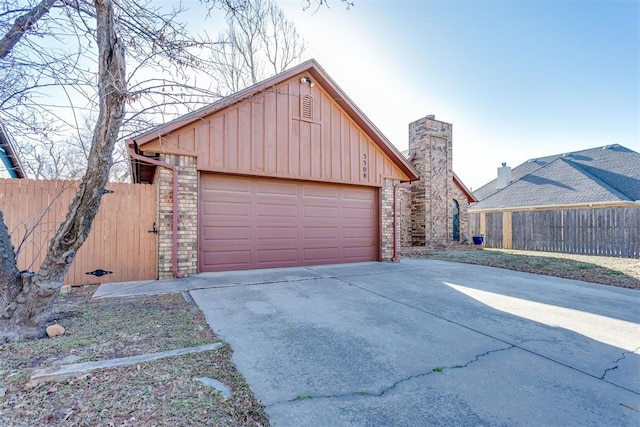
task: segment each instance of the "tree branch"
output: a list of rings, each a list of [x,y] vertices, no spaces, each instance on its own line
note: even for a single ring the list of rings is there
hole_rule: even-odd
[[[49,11],[58,0],[42,0],[41,2],[25,14],[17,18],[10,30],[7,33],[0,41],[0,59],[4,59],[25,34],[35,26],[39,19],[49,12]]]

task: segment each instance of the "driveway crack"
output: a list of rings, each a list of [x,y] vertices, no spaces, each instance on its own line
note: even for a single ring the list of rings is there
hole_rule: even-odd
[[[627,355],[636,354],[640,351],[640,347],[637,347],[635,350],[631,351],[623,352],[620,358],[619,358],[614,361],[613,362],[611,367],[606,369],[603,374],[599,379],[604,380],[605,380],[606,375],[611,371],[618,369],[620,362],[625,359]]]
[[[465,368],[481,359],[494,353],[511,350],[517,346],[511,345],[508,347],[500,348],[487,351],[477,355],[472,359],[464,364],[458,364],[451,366],[442,367],[438,366],[431,369],[430,371],[412,375],[401,379],[386,387],[379,392],[375,393],[364,391],[349,392],[339,394],[317,395],[300,395],[291,399],[275,402],[265,407],[272,407],[280,404],[315,399],[332,399],[350,397],[381,397],[393,390],[403,383],[416,379],[443,372],[445,370],[461,369]]]
[[[614,386],[638,395],[640,395],[640,392],[631,389],[622,385],[608,381],[604,378],[607,373],[612,370],[617,369],[619,362],[624,359],[627,354],[632,354],[640,351],[640,346],[632,352],[625,352],[620,359],[614,362],[615,366],[606,370],[604,374],[599,378],[596,374],[585,371],[565,362],[558,360],[522,346],[517,345],[499,337],[490,334],[465,324],[461,323],[425,309],[385,295],[362,286],[350,282],[342,278],[336,278],[346,284],[385,299],[434,317],[495,340],[511,346],[510,348],[517,347],[524,351],[580,373],[593,378],[604,381]]]

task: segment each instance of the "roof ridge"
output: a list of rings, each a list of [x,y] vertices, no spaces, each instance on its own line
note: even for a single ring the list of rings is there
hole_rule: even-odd
[[[572,151],[568,151],[556,154],[549,155],[528,159],[525,163],[532,161],[539,160],[547,158],[560,157],[566,157],[570,155],[573,155],[590,151],[597,150],[616,148],[621,148],[631,152],[634,151],[624,146],[617,143],[613,143],[611,144],[607,144],[599,146],[588,148]]]
[[[572,161],[571,159],[564,157],[560,157],[559,160],[563,161],[570,166],[577,170],[581,173],[589,177],[599,185],[617,196],[630,201],[634,200],[629,196],[623,192],[611,186],[601,179],[584,168],[582,164],[578,162]]]

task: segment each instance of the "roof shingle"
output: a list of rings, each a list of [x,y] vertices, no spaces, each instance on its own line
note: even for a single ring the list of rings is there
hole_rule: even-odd
[[[529,160],[512,170],[512,183],[499,191],[495,189],[496,180],[492,181],[473,193],[480,201],[470,208],[475,209],[489,209],[513,207],[546,206],[602,202],[635,201],[640,200],[640,154],[617,144]]]

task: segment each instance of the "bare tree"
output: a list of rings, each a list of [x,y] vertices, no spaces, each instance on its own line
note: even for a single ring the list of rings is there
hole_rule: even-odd
[[[306,46],[293,24],[272,0],[258,0],[245,4],[237,2],[227,17],[227,28],[214,47],[212,70],[217,79],[215,93],[205,89],[205,97],[195,96],[192,88],[198,85],[188,81],[168,83],[166,78],[149,80],[132,78],[128,88],[136,92],[136,114],[128,113],[123,123],[124,131],[131,133],[152,126],[160,111],[167,120],[185,112],[184,105],[196,108],[221,93],[229,94],[284,70],[302,58]],[[5,81],[11,76],[22,84],[7,84],[4,89],[11,92],[0,97],[0,118],[13,123],[12,129],[28,176],[38,179],[80,179],[85,170],[93,120],[89,120],[93,95],[89,87],[90,75],[75,76],[75,83],[66,76],[60,80],[61,67],[41,73],[42,66],[24,58],[24,67],[1,67],[6,73]],[[77,114],[62,117],[58,114],[51,120],[51,109],[57,105],[42,104],[40,97],[34,97],[34,91],[45,90],[59,83],[67,90],[58,91]],[[113,163],[109,181],[125,181],[128,177],[126,144],[118,143],[115,147]],[[41,17],[56,5],[50,0],[39,3],[28,13],[15,21],[23,26],[30,22],[32,29],[35,17]],[[62,58],[77,61],[89,53],[78,48],[78,55],[58,54]],[[26,65],[39,70],[37,77],[24,70]],[[78,32],[72,39],[79,46]],[[46,77],[55,74],[55,80]]]
[[[247,7],[227,17],[227,29],[219,35],[219,47],[214,52],[212,58],[217,73],[220,77],[218,91],[224,94],[233,93],[258,82],[270,76],[275,75],[302,60],[307,45],[297,31],[293,22],[288,19],[273,0],[256,0],[247,5]]]
[[[124,46],[119,37],[113,3],[108,0],[96,0],[94,9],[96,37],[99,61],[98,68],[99,115],[95,126],[89,163],[82,183],[65,219],[52,240],[42,265],[37,273],[18,272],[9,235],[3,220],[0,229],[0,246],[4,262],[0,277],[0,313],[0,340],[7,341],[43,336],[43,327],[48,319],[54,299],[62,284],[65,275],[76,253],[87,237],[93,220],[97,212],[111,161],[111,154],[124,117],[126,93]],[[5,38],[19,38],[10,31]]]
[[[70,135],[63,141],[56,141],[49,139],[44,139],[40,141],[33,141],[29,139],[21,139],[17,145],[18,152],[27,176],[34,179],[80,179],[85,171],[89,156],[93,132],[92,128],[96,119],[92,117],[85,117],[76,133]],[[124,141],[119,140],[114,147],[112,164],[109,174],[109,182],[125,182],[129,181],[128,154]]]
[[[182,10],[178,8],[165,13],[149,0],[4,0],[5,9],[0,15],[0,84],[0,118],[14,134],[57,142],[70,131],[77,131],[79,143],[85,144],[79,123],[82,113],[97,112],[82,182],[67,214],[51,241],[43,262],[35,271],[18,271],[15,251],[0,211],[0,343],[44,336],[54,299],[77,252],[87,238],[98,209],[113,160],[113,150],[118,140],[149,125],[151,118],[167,119],[209,102],[218,94],[196,80],[198,75],[189,71],[195,69],[206,75],[216,75],[207,52],[216,44],[191,36],[178,18]],[[232,16],[245,12],[251,4],[246,0],[202,0],[211,7],[219,5]],[[45,91],[56,90],[56,96],[46,98]],[[125,52],[130,72],[125,74]]]
[[[0,41],[0,71],[3,83],[0,89],[0,118],[25,134],[42,135],[46,138],[69,129],[78,129],[79,111],[90,111],[94,108],[98,112],[92,134],[86,169],[79,189],[62,224],[51,241],[43,262],[36,272],[19,272],[16,265],[16,255],[0,211],[0,342],[43,336],[54,299],[77,252],[86,239],[97,211],[113,160],[112,153],[117,140],[126,130],[127,122],[139,122],[142,115],[157,112],[187,110],[189,102],[199,103],[211,102],[211,92],[206,88],[190,86],[188,68],[206,69],[208,62],[200,57],[197,49],[212,45],[208,41],[196,39],[174,20],[180,10],[174,10],[166,14],[141,0],[43,1],[25,7],[23,2],[11,3],[0,19],[0,27],[6,34]],[[55,87],[69,111],[65,112],[60,104],[43,102],[41,89]],[[125,72],[125,50],[129,55],[133,71],[128,78]],[[126,104],[137,104],[136,113],[126,115]],[[222,4],[230,10],[240,6],[228,0]]]

